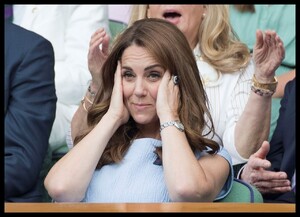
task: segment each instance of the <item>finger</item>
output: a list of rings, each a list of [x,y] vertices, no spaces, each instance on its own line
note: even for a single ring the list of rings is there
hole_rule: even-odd
[[[115,84],[117,82],[119,85],[121,82],[121,65],[120,61],[118,61],[117,66],[115,73],[114,80],[115,78]]]
[[[104,38],[106,34],[106,32],[105,31],[98,33],[96,32],[92,35],[90,41],[90,45],[93,44],[101,38]]]
[[[283,42],[280,37],[276,34],[275,39],[277,47],[278,46],[283,46]]]
[[[267,30],[264,32],[264,43],[265,43],[269,46],[270,46],[270,42],[272,37],[272,35],[271,31]]]
[[[103,37],[99,37],[101,38],[98,38],[92,42],[90,44],[90,50],[95,51],[99,50],[99,48],[101,44],[103,41]]]
[[[266,33],[266,42],[269,48],[270,47],[274,47],[276,44],[275,40],[276,34],[276,32],[275,31],[267,30]]]
[[[253,174],[253,176],[256,176],[256,181],[261,181],[278,182],[283,182],[290,181],[287,178],[287,174],[285,172],[281,171],[277,172],[265,170],[261,171],[255,173],[257,174]]]
[[[263,46],[263,34],[261,30],[257,30],[256,33],[256,42],[255,47],[258,47],[256,48],[261,49]]]
[[[281,62],[285,57],[285,51],[284,44],[280,37],[279,37],[277,34],[275,39],[276,41],[276,47],[278,47],[278,49],[277,49],[279,54],[281,58]]]
[[[261,146],[259,150],[255,153],[254,152],[254,156],[262,159],[265,159],[270,149],[270,145],[268,141],[264,141]]]
[[[276,47],[275,36],[276,35],[271,34],[270,37],[271,35],[269,42],[269,47],[271,47],[275,48]]]
[[[255,186],[260,192],[264,194],[267,193],[283,193],[291,191],[291,187],[290,186],[284,187],[275,187],[273,188],[269,186],[263,187]]]
[[[170,70],[166,70],[166,71],[163,76],[161,83],[163,84],[167,84],[171,79],[171,75],[169,71]]]
[[[104,34],[106,32],[104,28],[102,27],[101,27],[95,31],[93,35],[94,36],[101,34]]]
[[[248,164],[251,169],[257,169],[261,167],[265,169],[269,168],[271,165],[271,164],[267,159],[266,161],[266,157],[269,151],[270,147],[270,145],[268,141],[264,141],[262,144],[262,145],[259,150],[252,155],[250,157],[247,164]]]
[[[115,71],[114,78],[114,84],[112,94],[114,96],[120,96],[121,93],[122,95],[122,89],[121,85],[122,87],[121,71],[121,65],[119,60],[118,63],[117,67]]]
[[[109,43],[110,39],[109,35],[106,34],[103,39],[102,46],[102,50],[104,54],[108,54],[109,50]]]
[[[290,181],[287,179],[280,180],[276,180],[272,179],[273,180],[266,180],[266,181],[264,180],[255,182],[254,185],[261,188],[280,188],[285,187],[283,188],[290,187]]]

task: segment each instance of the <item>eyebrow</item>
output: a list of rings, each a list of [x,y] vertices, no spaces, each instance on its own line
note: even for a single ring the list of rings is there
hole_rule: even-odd
[[[159,64],[156,64],[148,66],[144,69],[145,71],[156,67],[164,68]],[[123,66],[122,67],[123,69],[132,70],[132,68],[131,67]]]

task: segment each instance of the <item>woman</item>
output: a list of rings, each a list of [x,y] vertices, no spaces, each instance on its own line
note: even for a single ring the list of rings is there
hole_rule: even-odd
[[[263,141],[267,139],[270,127],[271,95],[275,92],[277,83],[275,77],[275,71],[284,57],[284,50],[282,42],[275,32],[267,30],[264,34],[260,31],[257,32],[253,61],[246,45],[237,40],[230,26],[228,10],[228,6],[224,5],[133,5],[129,27],[133,21],[143,18],[153,17],[167,20],[177,26],[185,35],[194,53],[207,96],[210,102],[209,106],[212,116],[216,131],[223,141],[224,146],[229,152],[232,157],[236,175],[240,168],[248,159],[251,154],[258,150]],[[96,75],[100,72],[101,65],[109,51],[107,45],[108,37],[103,29],[99,29],[91,38],[89,54],[89,68],[92,75],[92,79],[89,90],[86,94],[91,100],[102,84]],[[78,111],[73,118],[71,129],[73,138],[77,135],[81,128],[86,122],[86,113]],[[88,107],[93,103],[85,100]],[[102,50],[98,48],[101,43]]]
[[[214,135],[214,128],[207,104],[206,94],[203,88],[194,56],[184,35],[173,25],[160,19],[143,19],[135,23],[123,32],[115,42],[114,46],[102,68],[99,79],[102,84],[95,97],[93,105],[87,108],[85,103],[91,99],[83,100],[81,112],[87,112],[88,121],[88,127],[75,138],[75,146],[53,166],[45,180],[45,185],[50,196],[56,201],[113,202],[154,202],[187,201],[211,201],[224,198],[232,187],[233,173],[230,154],[217,142],[221,142]]]

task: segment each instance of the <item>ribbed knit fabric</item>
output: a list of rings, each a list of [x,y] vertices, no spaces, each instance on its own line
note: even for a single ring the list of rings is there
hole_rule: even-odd
[[[99,170],[95,171],[85,196],[83,202],[124,203],[137,202],[135,203],[146,202],[170,202],[170,200],[164,178],[163,170],[163,166],[152,164],[157,159],[157,155],[154,152],[156,147],[161,146],[161,141],[159,140],[148,138],[134,140],[121,163],[117,164],[106,165]],[[231,174],[219,195],[218,199],[222,198],[227,195],[232,186],[233,172],[231,168]],[[231,163],[230,155],[223,148],[219,154],[223,156]]]

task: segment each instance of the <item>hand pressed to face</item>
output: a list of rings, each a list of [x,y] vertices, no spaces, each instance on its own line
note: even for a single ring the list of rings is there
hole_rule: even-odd
[[[267,83],[273,80],[274,74],[275,76],[275,71],[280,65],[285,56],[285,51],[283,43],[279,36],[273,31],[267,30],[264,34],[259,30],[257,30],[256,35],[256,43],[253,52],[253,56],[256,68],[256,78],[261,82]]]
[[[110,116],[117,118],[115,119],[120,121],[120,124],[123,124],[127,122],[129,118],[129,113],[127,109],[124,104],[123,99],[123,89],[122,84],[121,69],[121,65],[119,61],[118,63],[114,78],[114,85],[109,108],[108,112],[112,115]]]
[[[177,113],[179,102],[179,86],[174,84],[173,77],[171,77],[170,72],[167,70],[163,77],[163,78],[159,87],[157,98],[156,106],[157,108],[157,113],[161,122],[164,122],[172,120],[177,120],[179,117],[178,111]]]

